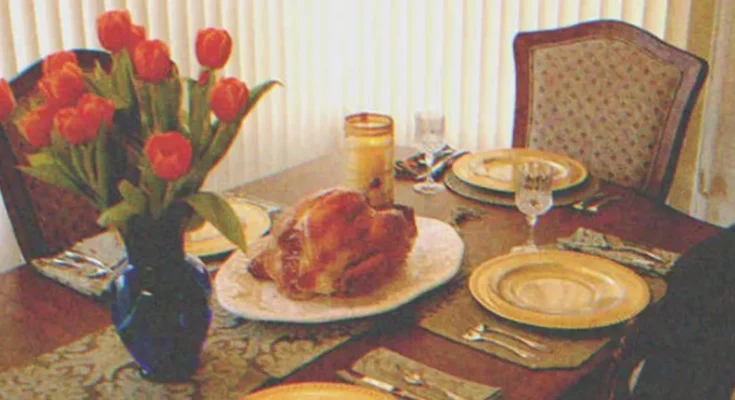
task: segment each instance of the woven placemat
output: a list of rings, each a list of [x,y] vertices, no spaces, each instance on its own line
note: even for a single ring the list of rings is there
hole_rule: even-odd
[[[452,191],[461,196],[487,204],[510,206],[515,206],[514,198],[514,194],[486,189],[474,186],[462,181],[453,171],[448,171],[444,179],[444,184]],[[590,175],[581,185],[561,191],[554,192],[554,206],[566,206],[587,198],[599,190],[600,186],[599,179]]]
[[[133,361],[112,326],[92,334],[37,358],[24,366],[13,368],[0,373],[0,399],[44,399],[53,398],[76,399],[99,398],[142,399],[237,399],[261,386],[271,378],[282,378],[328,351],[370,328],[371,322],[363,320],[314,325],[300,325],[236,320],[213,300],[213,320],[201,356],[201,365],[188,383],[156,383],[141,378]]]
[[[556,335],[549,331],[533,329],[501,319],[485,309],[475,301],[463,282],[449,290],[439,301],[434,303],[427,309],[422,311],[423,316],[418,323],[422,328],[451,340],[514,363],[534,370],[549,369],[576,368],[605,346],[611,340],[609,335],[596,336],[583,334]],[[462,335],[481,322],[490,327],[498,327],[534,340],[541,343],[552,351],[548,353],[533,351],[539,357],[535,359],[525,359],[506,349],[491,343],[477,341],[473,342],[462,339]],[[531,351],[531,349],[507,337],[485,333],[523,350]]]

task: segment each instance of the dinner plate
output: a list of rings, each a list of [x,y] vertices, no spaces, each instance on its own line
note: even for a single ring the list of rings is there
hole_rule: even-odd
[[[640,276],[625,267],[607,259],[578,252],[546,250],[534,253],[510,254],[489,260],[474,270],[469,281],[469,288],[472,295],[483,307],[500,316],[517,322],[546,328],[579,329],[597,328],[612,325],[634,317],[646,307],[650,300],[650,292],[647,284]]]
[[[245,396],[242,400],[308,400],[312,399],[335,400],[396,400],[393,396],[375,389],[359,386],[341,383],[323,382],[307,382],[303,383],[284,384],[259,391]]]
[[[221,266],[215,280],[215,288],[219,302],[227,310],[248,319],[308,323],[317,323],[362,317],[387,312],[407,303],[422,294],[447,282],[459,271],[464,253],[464,243],[454,229],[444,222],[434,219],[417,217],[418,234],[413,248],[408,255],[406,262],[393,278],[369,294],[348,298],[343,298],[328,296],[316,296],[306,300],[298,301],[290,299],[279,292],[273,282],[256,280],[247,270],[248,258],[241,252],[236,252]]]
[[[493,190],[507,192],[514,192],[513,173],[514,164],[519,162],[532,161],[541,161],[546,163],[554,169],[554,177],[552,188],[555,191],[567,189],[580,184],[587,178],[588,172],[582,163],[563,155],[539,150],[523,148],[515,148],[513,149],[504,149],[472,154],[463,157],[453,163],[452,170],[460,180],[472,185]]]
[[[237,247],[225,237],[212,225],[207,221],[198,229],[186,234],[185,243],[185,253],[201,257],[211,256],[234,250]],[[230,201],[229,203],[235,213],[243,224],[246,242],[250,243],[268,232],[271,226],[271,220],[269,214],[262,208],[254,204],[246,202]]]

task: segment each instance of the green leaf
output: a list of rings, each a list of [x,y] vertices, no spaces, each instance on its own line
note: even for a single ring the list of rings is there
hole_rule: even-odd
[[[200,216],[209,222],[231,242],[237,246],[244,252],[247,250],[246,240],[242,229],[242,225],[238,217],[224,198],[214,193],[208,192],[200,192],[183,198],[194,210]]]
[[[53,155],[45,152],[37,152],[39,153],[30,154],[26,157],[28,161],[31,166],[39,166],[51,164],[54,164],[55,162]]]
[[[204,218],[195,213],[191,216],[191,217],[187,223],[186,227],[186,231],[193,231],[200,228],[204,223],[205,222]]]
[[[140,208],[133,204],[125,200],[123,200],[102,212],[97,221],[98,224],[104,227],[109,227],[114,226],[119,227],[124,225],[127,220],[136,215],[142,214],[145,210]]]
[[[159,83],[151,85],[152,91],[151,99],[155,120],[154,124],[158,132],[164,132],[174,130],[178,131],[178,116],[181,105],[181,91],[182,93],[181,82],[177,77],[178,73]]]
[[[135,186],[127,180],[123,180],[118,184],[118,189],[122,197],[127,201],[133,205],[137,209],[145,209],[147,205],[147,197],[144,191],[139,188]]]
[[[94,198],[90,197],[85,193],[54,164],[43,164],[45,165],[33,166],[22,166],[18,167],[22,172],[39,180],[67,190],[83,197],[90,201],[93,205],[98,206]]]
[[[98,130],[98,135],[96,140],[93,145],[96,170],[97,177],[96,186],[100,195],[102,203],[106,206],[108,204],[110,188],[109,177],[108,145],[106,124],[103,121]]]
[[[276,80],[269,80],[260,83],[251,88],[249,94],[249,101],[246,108],[244,110],[242,117],[243,118],[249,114],[252,109],[254,109],[257,104],[262,98],[266,94],[273,88],[276,86],[283,86],[283,84]]]

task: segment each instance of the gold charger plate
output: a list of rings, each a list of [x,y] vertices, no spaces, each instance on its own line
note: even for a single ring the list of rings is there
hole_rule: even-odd
[[[341,383],[321,382],[307,382],[305,383],[285,384],[262,390],[245,396],[243,400],[307,400],[311,399],[338,400],[396,400],[393,396],[371,388]]]
[[[554,170],[555,174],[552,189],[556,191],[567,189],[578,185],[586,180],[588,173],[583,164],[567,156],[539,150],[523,148],[497,150],[467,155],[454,162],[452,170],[459,179],[471,185],[493,190],[505,192],[514,192],[513,175],[513,167],[515,163],[530,161],[542,161],[550,165]]]
[[[201,257],[211,256],[234,250],[237,247],[221,234],[215,227],[206,221],[200,228],[194,231],[187,233],[185,240],[185,253]],[[269,231],[271,227],[271,220],[267,211],[257,205],[246,202],[229,201],[229,203],[235,213],[242,222],[247,243],[251,243],[255,240]]]
[[[547,328],[570,329],[589,329],[612,325],[634,317],[650,303],[650,292],[647,283],[634,272],[608,259],[577,252],[550,250],[544,250],[534,253],[510,254],[489,260],[474,270],[469,280],[469,288],[472,295],[484,308],[504,318],[525,324]]]

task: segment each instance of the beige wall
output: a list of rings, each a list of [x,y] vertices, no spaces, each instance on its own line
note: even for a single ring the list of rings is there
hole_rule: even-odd
[[[698,160],[702,138],[703,111],[710,80],[708,77],[691,117],[687,133],[685,138],[673,184],[669,197],[670,205],[686,213],[691,214],[694,192],[697,188]],[[714,33],[715,7],[716,0],[697,0],[692,2],[687,49],[708,61],[711,69],[712,51],[712,42]]]

